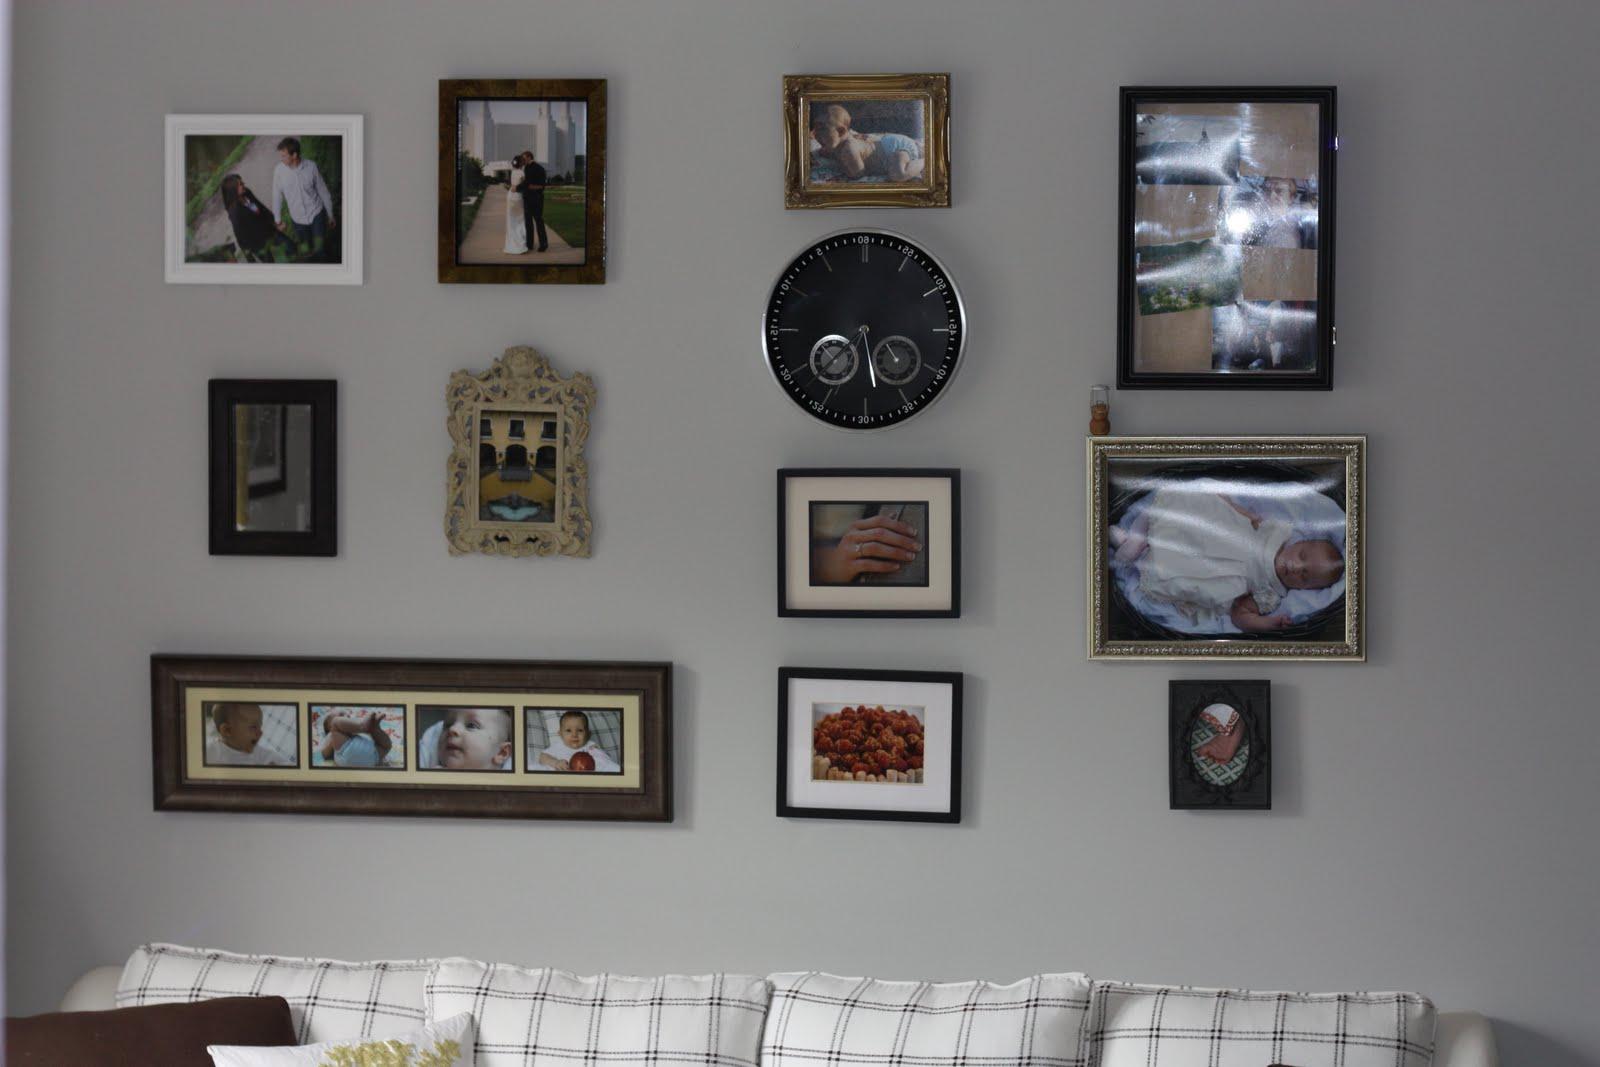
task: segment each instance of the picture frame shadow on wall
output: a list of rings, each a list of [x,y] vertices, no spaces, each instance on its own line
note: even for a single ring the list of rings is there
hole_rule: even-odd
[[[606,178],[607,82],[603,79],[443,79],[439,81],[437,259],[440,284],[600,284],[606,281]]]
[[[337,552],[337,381],[330,380],[257,379],[213,379],[208,383],[209,553],[215,555],[336,556]]]
[[[1226,659],[1364,661],[1366,657],[1365,436],[1281,437],[1091,437],[1086,440],[1088,509],[1087,635],[1089,659],[1204,660]]]
[[[166,282],[184,284],[247,284],[358,285],[363,282],[364,220],[362,115],[222,115],[170,114],[165,119],[164,257]]]
[[[950,122],[949,73],[839,75],[799,74],[783,76],[785,155],[785,209],[857,207],[947,207],[951,206],[949,138]]]
[[[946,823],[960,823],[963,674],[952,672],[781,667],[778,675],[777,816]]]
[[[1268,810],[1272,807],[1270,681],[1170,680],[1169,685],[1168,731],[1169,751],[1169,808],[1173,810]]]
[[[961,609],[961,513],[960,470],[951,468],[787,468],[777,471],[777,566],[778,616],[788,618],[960,618]]]
[[[155,810],[652,821],[671,821],[671,663],[304,658],[156,654],[151,659]]]
[[[1334,257],[1337,136],[1335,87],[1147,87],[1122,87],[1119,112],[1118,379],[1119,388],[1212,389],[1331,389],[1336,336],[1334,325]]]

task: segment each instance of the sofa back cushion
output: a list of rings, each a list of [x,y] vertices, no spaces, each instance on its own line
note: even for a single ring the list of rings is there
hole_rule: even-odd
[[[919,1067],[996,1064],[1030,1067],[1084,1067],[1084,1027],[1089,1001],[1089,982],[1082,974],[1046,974],[1005,985],[979,981],[940,983],[849,978],[810,972],[771,974],[772,998],[761,1049],[763,1067],[816,1067],[833,1063],[856,1066],[915,1064]]]
[[[1297,1067],[1430,1067],[1434,1057],[1435,1008],[1427,999],[1412,993],[1342,993],[1316,994],[1141,985],[1096,980],[1093,985],[1089,1023],[1089,1046],[1091,1067],[1261,1067],[1273,1063]]]
[[[583,977],[553,969],[530,969],[458,959],[439,960],[425,991],[429,1019],[466,1011],[476,1018],[476,1067],[559,1067],[601,1064],[693,1064],[702,1067],[756,1067],[769,994],[766,981],[758,977],[727,975],[640,978],[610,975]]]
[[[56,1067],[62,1065],[149,1063],[172,1067],[213,1067],[207,1046],[224,1042],[238,1045],[269,1046],[293,1043],[294,1032],[288,1005],[279,997],[242,997],[213,1000],[202,1004],[169,1004],[101,1011],[64,1012],[5,1020],[5,1046],[0,1061],[15,1067]]]
[[[424,1022],[424,985],[432,960],[349,962],[323,959],[250,955],[156,943],[139,947],[126,962],[115,996],[118,1008],[239,996],[280,996],[288,1002],[299,1044],[388,1036],[416,1029]]]

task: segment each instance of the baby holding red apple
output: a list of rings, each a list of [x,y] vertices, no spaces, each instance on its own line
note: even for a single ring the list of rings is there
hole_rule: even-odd
[[[580,710],[566,710],[560,717],[557,736],[548,747],[538,754],[536,762],[541,771],[620,773],[621,767],[593,740],[588,715]]]

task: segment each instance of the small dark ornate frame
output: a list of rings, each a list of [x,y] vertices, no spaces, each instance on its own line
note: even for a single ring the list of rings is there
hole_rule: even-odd
[[[606,79],[440,79],[439,86],[437,249],[439,282],[463,284],[603,284],[606,279],[606,175],[607,84]],[[458,263],[456,238],[458,102],[472,99],[543,100],[583,101],[586,105],[585,226],[585,258],[582,264],[504,265]]]
[[[337,450],[336,431],[337,381],[330,380],[245,379],[212,379],[209,383],[209,554],[213,555],[333,556],[337,554]],[[231,414],[237,404],[309,405],[312,409],[311,528],[307,531],[239,531],[235,525],[234,438]]]
[[[962,768],[963,673],[946,672],[780,667],[778,678],[776,793],[776,815],[782,818],[796,817],[957,824],[961,819]],[[789,681],[796,678],[884,681],[950,686],[952,699],[950,784],[947,810],[939,812],[912,812],[876,809],[817,808],[791,805],[788,799],[788,763]]]
[[[1331,389],[1336,332],[1334,328],[1334,268],[1337,131],[1335,86],[1224,87],[1122,86],[1119,113],[1120,144],[1118,178],[1119,218],[1118,241],[1118,336],[1117,385],[1125,389]],[[1159,373],[1136,371],[1133,366],[1133,324],[1137,309],[1133,262],[1134,240],[1134,197],[1133,121],[1140,105],[1171,102],[1208,103],[1313,103],[1319,107],[1319,208],[1318,221],[1317,336],[1318,358],[1315,368],[1303,373],[1248,374],[1215,372]]]
[[[790,618],[959,618],[961,613],[961,519],[960,470],[955,468],[785,468],[777,470],[777,616]],[[787,542],[788,508],[786,484],[790,478],[942,478],[949,481],[951,498],[951,523],[949,534],[951,550],[950,603],[948,608],[927,610],[822,610],[793,608],[789,606],[787,563],[790,547]]]
[[[672,664],[645,662],[565,662],[393,659],[284,658],[158,654],[151,657],[155,809],[345,815],[392,815],[670,822],[672,818],[671,745]],[[201,781],[186,778],[184,715],[187,688],[221,686],[359,690],[388,689],[483,693],[486,702],[503,693],[619,694],[639,697],[641,712],[641,780],[639,788],[515,789],[493,784],[380,784]]]
[[[1262,810],[1271,809],[1271,743],[1270,682],[1263,680],[1170,680],[1169,685],[1169,807],[1173,810],[1207,810],[1211,809]],[[1188,742],[1196,719],[1204,708],[1214,703],[1225,703],[1239,711],[1250,748],[1245,770],[1236,782],[1222,788],[1205,780],[1195,771]]]

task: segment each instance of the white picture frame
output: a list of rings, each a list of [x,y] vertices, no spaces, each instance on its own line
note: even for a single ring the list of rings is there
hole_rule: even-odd
[[[164,258],[167,284],[244,284],[361,285],[364,279],[364,161],[363,116],[351,114],[319,115],[269,114],[170,114],[165,117]],[[186,144],[189,137],[222,135],[268,137],[340,136],[340,202],[335,209],[340,235],[340,263],[251,263],[191,261],[189,253],[189,223],[186,190]],[[270,182],[259,194],[270,197]]]

